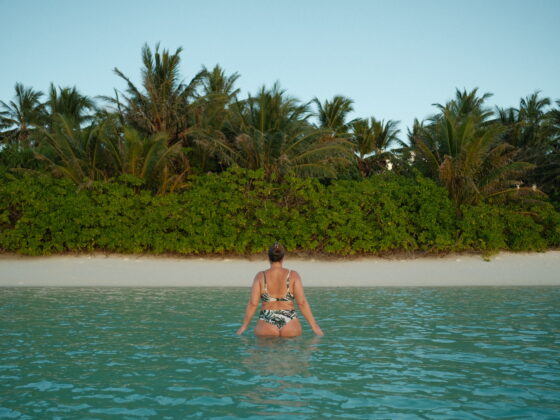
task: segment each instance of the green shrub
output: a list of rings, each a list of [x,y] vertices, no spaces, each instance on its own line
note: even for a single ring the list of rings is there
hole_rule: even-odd
[[[486,204],[480,204],[478,205],[465,205],[461,206],[462,217],[458,219],[459,239],[457,246],[459,250],[478,250],[486,252],[491,251],[496,251],[507,248],[506,240],[504,230],[504,223],[501,216],[499,207]]]
[[[388,174],[355,181],[347,180],[334,181],[326,187],[316,179],[286,177],[281,183],[266,180],[263,171],[251,171],[233,168],[223,173],[193,176],[184,190],[164,195],[155,195],[143,189],[142,180],[129,176],[106,182],[98,181],[81,190],[68,181],[37,173],[15,174],[0,170],[0,249],[31,255],[101,250],[124,253],[177,253],[186,255],[231,253],[242,254],[263,252],[274,241],[281,241],[289,251],[317,252],[336,255],[367,254],[406,251],[442,252],[468,250],[494,252],[503,249],[520,250],[538,250],[560,246],[560,214],[548,202],[502,206],[486,204],[461,207],[462,217],[457,216],[445,190],[423,177],[412,178]]]
[[[517,205],[504,208],[506,224],[506,234],[509,249],[519,251],[523,250],[540,251],[550,247],[556,247],[560,246],[560,213],[554,210],[554,208],[549,202],[535,202],[527,206]]]
[[[463,216],[458,222],[460,239],[458,245],[459,250],[471,250],[493,252],[500,250],[525,251],[541,251],[551,247],[557,247],[560,243],[560,213],[556,212],[550,203],[542,202],[528,204],[508,204],[501,205],[480,204],[476,206],[461,206]]]

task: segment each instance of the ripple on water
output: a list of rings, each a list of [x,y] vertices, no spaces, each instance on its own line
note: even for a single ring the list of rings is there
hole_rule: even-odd
[[[27,388],[34,389],[45,392],[46,391],[50,392],[54,391],[58,391],[62,389],[66,389],[73,388],[72,384],[59,383],[53,382],[46,380],[42,380],[42,381],[31,383],[25,385],[21,385],[16,387],[18,389],[25,389]]]
[[[230,397],[209,397],[206,396],[202,397],[197,397],[190,400],[185,403],[189,405],[214,406],[222,406],[229,405],[233,404],[233,399]]]
[[[327,335],[320,339],[312,338],[306,325],[304,338],[257,340],[249,334],[235,338],[236,324],[230,314],[243,315],[248,289],[4,289],[0,297],[0,368],[1,418],[102,417],[127,418],[289,418],[442,418],[556,418],[560,404],[560,332],[558,307],[560,288],[428,288],[342,289],[309,289],[307,294],[316,316]]]
[[[157,411],[153,409],[145,408],[127,409],[129,408],[114,407],[116,408],[100,408],[88,410],[91,414],[104,414],[114,416],[131,416],[140,417],[155,416],[157,413]]]
[[[159,404],[165,406],[174,406],[183,404],[187,401],[186,400],[185,398],[175,398],[163,396],[156,396],[155,401]]]

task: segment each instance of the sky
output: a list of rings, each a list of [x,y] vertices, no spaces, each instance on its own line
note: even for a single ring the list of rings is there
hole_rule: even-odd
[[[140,86],[141,48],[146,43],[153,48],[156,43],[174,52],[179,46],[183,48],[181,69],[183,80],[188,81],[204,66],[210,68],[219,63],[229,74],[240,73],[238,84],[243,96],[278,81],[288,94],[306,102],[316,97],[323,101],[339,94],[354,99],[354,111],[349,118],[398,119],[404,137],[414,118],[423,119],[435,112],[434,103],[444,103],[453,97],[457,88],[492,93],[488,106],[517,107],[520,99],[538,90],[554,101],[560,99],[560,0],[389,0],[385,1],[369,0],[208,0],[204,1],[178,0],[95,0],[0,0],[0,101],[12,100],[16,81],[47,93],[51,81],[58,86],[76,86],[81,93],[89,96],[112,95],[114,89],[125,90],[125,83],[112,72],[115,66]]]

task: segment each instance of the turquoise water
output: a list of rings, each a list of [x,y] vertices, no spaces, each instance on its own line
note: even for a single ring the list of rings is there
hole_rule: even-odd
[[[0,288],[0,418],[255,418],[271,417],[297,419],[332,418],[440,419],[525,418],[551,419],[560,417],[560,288],[429,288],[307,289],[307,294],[326,337],[314,338],[304,322],[304,336],[296,339],[256,339],[250,332],[239,338],[234,334],[242,318],[249,289],[112,289]]]

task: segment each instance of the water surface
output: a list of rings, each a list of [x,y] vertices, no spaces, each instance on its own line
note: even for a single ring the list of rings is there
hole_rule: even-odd
[[[234,334],[240,323],[248,296],[248,289],[224,288],[176,289],[0,288],[0,418],[261,418],[266,417],[298,419],[331,418],[441,419],[526,418],[551,419],[560,417],[560,288],[529,288],[437,288],[307,289],[308,298],[326,336],[315,339],[304,321],[304,336],[296,339],[256,339],[249,330],[242,338]]]

